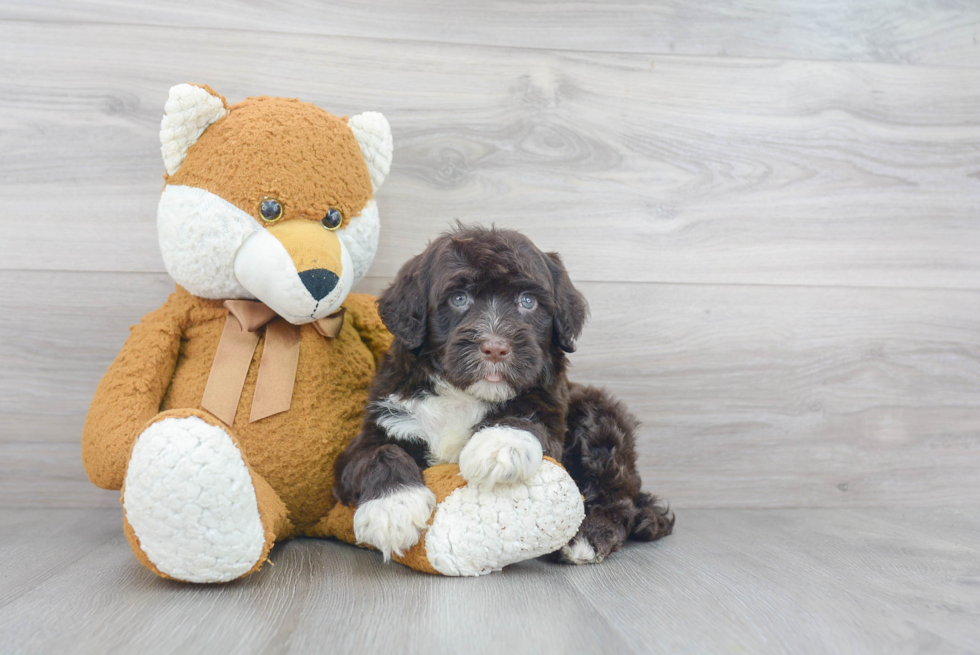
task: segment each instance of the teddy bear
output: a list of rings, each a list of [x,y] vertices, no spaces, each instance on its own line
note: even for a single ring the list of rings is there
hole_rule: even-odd
[[[177,288],[162,307],[142,317],[98,386],[82,432],[82,457],[89,479],[99,487],[121,491],[124,531],[137,560],[161,577],[196,583],[228,582],[260,570],[275,542],[296,537],[331,537],[358,544],[352,508],[338,504],[332,492],[335,460],[359,430],[372,377],[392,338],[379,318],[373,296],[350,292],[371,266],[378,247],[380,223],[375,194],[390,170],[393,146],[389,122],[378,112],[367,112],[343,119],[295,98],[253,97],[232,106],[209,86],[182,84],[171,88],[159,132],[166,174],[157,214],[158,237],[164,263]],[[424,475],[438,502],[417,543],[393,558],[417,570],[444,575],[477,575],[556,550],[573,537],[584,515],[580,493],[567,473],[554,461],[545,463],[528,483],[488,489],[470,488],[453,463],[432,467]]]

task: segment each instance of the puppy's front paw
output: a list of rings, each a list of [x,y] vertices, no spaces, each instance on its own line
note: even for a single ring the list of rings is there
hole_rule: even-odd
[[[499,483],[509,484],[527,480],[536,472],[542,461],[543,454],[540,442],[535,436],[524,430],[499,426],[484,429],[474,434],[460,453],[459,463],[461,475],[470,483],[483,488],[489,488]]]
[[[354,515],[353,522],[355,537],[358,543],[365,543],[375,547],[382,553],[385,561],[389,561],[392,555],[403,556],[405,551],[417,543],[422,532],[427,527],[428,521],[436,504],[435,494],[426,487],[420,486],[401,489],[381,498],[366,501],[359,506]]]

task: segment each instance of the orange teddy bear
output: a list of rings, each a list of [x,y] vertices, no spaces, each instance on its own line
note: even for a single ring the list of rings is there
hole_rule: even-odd
[[[392,153],[391,130],[381,113],[368,112],[345,119],[294,99],[255,97],[231,107],[209,87],[184,84],[171,89],[160,133],[167,175],[158,210],[158,232],[164,263],[178,286],[165,305],[141,319],[98,387],[83,432],[83,461],[90,479],[101,488],[122,490],[125,532],[139,562],[163,577],[194,582],[225,582],[259,570],[275,541],[297,536],[335,537],[354,543],[353,508],[338,506],[332,494],[334,461],[359,430],[372,375],[392,339],[377,315],[373,297],[349,291],[366,273],[376,253],[380,223],[374,195],[389,171]],[[467,487],[453,464],[427,470],[426,477],[439,502],[419,543],[396,559],[419,570],[454,575],[476,575],[560,548],[574,535],[582,517],[581,498],[571,478],[557,465],[544,466],[529,490],[501,489],[481,492]],[[475,506],[519,507],[524,511],[511,523],[488,525],[472,513]]]

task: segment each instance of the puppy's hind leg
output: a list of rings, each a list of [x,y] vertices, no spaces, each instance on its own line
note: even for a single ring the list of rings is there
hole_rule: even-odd
[[[601,389],[572,384],[563,464],[578,485],[585,499],[586,517],[576,536],[556,554],[557,561],[575,564],[598,563],[620,548],[628,537],[643,541],[651,541],[670,534],[674,523],[674,516],[656,497],[641,491],[641,480],[636,468],[635,433],[639,422],[624,406]]]
[[[642,491],[633,501],[638,513],[634,516],[630,537],[639,541],[653,541],[671,534],[675,519],[674,515],[660,498]]]

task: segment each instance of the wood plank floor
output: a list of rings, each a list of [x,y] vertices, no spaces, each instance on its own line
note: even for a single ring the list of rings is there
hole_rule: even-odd
[[[10,0],[0,3],[0,624],[0,653],[399,652],[980,653],[980,136],[980,4],[975,0],[615,0],[330,0]],[[575,380],[602,384],[626,401],[644,422],[637,442],[644,481],[678,510],[677,534],[655,545],[633,545],[596,568],[565,568],[534,561],[480,580],[440,580],[381,565],[372,554],[331,542],[300,540],[276,548],[271,565],[251,579],[219,587],[192,587],[158,580],[137,565],[122,536],[118,495],[90,486],[81,467],[79,434],[94,387],[138,318],[159,305],[172,288],[158,251],[154,219],[163,169],[156,135],[168,87],[179,82],[208,83],[234,102],[260,94],[300,97],[337,114],[382,110],[393,125],[395,148],[392,171],[378,195],[383,239],[363,291],[382,290],[400,265],[456,218],[521,229],[545,248],[560,251],[592,307],[592,320],[572,360]]]
[[[545,248],[561,250],[575,279],[591,281],[980,288],[980,230],[972,210],[980,204],[980,123],[980,69],[866,63],[589,53],[301,35],[277,43],[275,58],[253,48],[255,32],[131,25],[0,21],[0,54],[7,88],[0,96],[0,127],[4,140],[0,187],[7,209],[1,216],[0,269],[163,272],[153,220],[160,191],[159,120],[167,88],[181,80],[205,80],[234,102],[258,93],[303,98],[341,114],[380,109],[391,120],[396,147],[391,174],[381,191],[382,243],[371,275],[388,277],[455,218],[522,229]],[[29,214],[31,231],[12,229]]]
[[[567,567],[534,560],[482,579],[439,579],[380,562],[378,555],[331,541],[299,540],[276,547],[270,566],[244,581],[218,586],[185,585],[156,578],[135,561],[120,530],[119,510],[0,510],[0,618],[0,651],[7,653],[325,653],[734,653],[970,653],[980,648],[980,513],[975,505],[968,509],[762,510],[690,510],[679,514],[676,534],[654,544],[631,544],[599,566]]]
[[[273,4],[227,0],[205,3],[188,0],[133,2],[125,0],[9,0],[0,6],[0,19],[15,19],[216,28],[341,37],[382,38],[542,49],[802,59],[826,59],[978,67],[977,38],[980,8],[973,0],[879,0],[856,3],[850,0],[815,0],[783,2],[718,2],[714,0],[618,0],[614,2],[568,2],[564,0],[496,0],[492,2],[460,2],[448,0],[333,2],[325,6],[313,0],[285,0]]]

